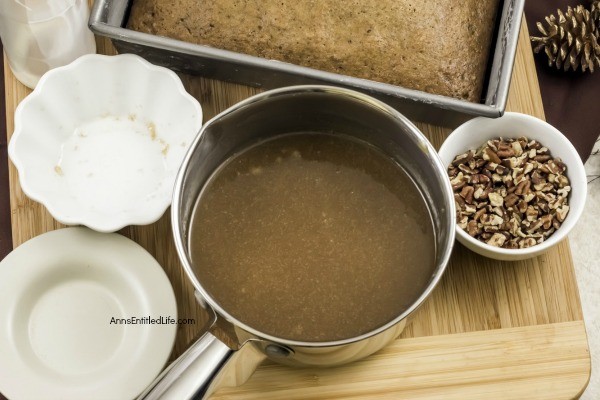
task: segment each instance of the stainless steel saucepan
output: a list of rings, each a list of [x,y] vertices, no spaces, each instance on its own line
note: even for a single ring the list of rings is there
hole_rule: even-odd
[[[332,366],[350,362],[372,354],[396,338],[405,326],[406,320],[430,294],[440,279],[447,265],[454,241],[455,213],[453,195],[445,169],[433,147],[416,127],[396,110],[364,94],[341,88],[322,86],[296,86],[266,92],[247,99],[216,116],[204,126],[186,156],[176,180],[171,212],[175,244],[184,269],[196,290],[197,297],[201,304],[215,316],[213,326],[223,326],[232,334],[235,344],[228,346],[217,338],[210,329],[156,379],[140,397],[146,399],[177,399],[204,398],[210,394],[228,362],[239,349],[251,346],[275,361],[295,366]],[[202,266],[192,264],[190,257],[189,234],[192,213],[201,190],[215,170],[233,154],[253,144],[280,134],[311,131],[336,132],[352,136],[375,146],[398,162],[413,179],[421,191],[430,211],[434,226],[436,267],[426,288],[415,302],[394,319],[372,331],[349,339],[325,342],[303,342],[280,338],[261,332],[260,326],[248,326],[235,318],[206,292],[195,271]]]

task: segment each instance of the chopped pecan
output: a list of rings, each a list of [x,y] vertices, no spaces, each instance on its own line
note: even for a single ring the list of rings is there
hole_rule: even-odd
[[[506,237],[502,234],[498,233],[494,233],[491,237],[486,243],[492,246],[498,247],[502,247],[506,241]]]
[[[477,171],[469,167],[468,164],[461,164],[457,167],[464,173],[470,175],[477,173]]]
[[[511,144],[512,149],[513,149],[516,156],[521,156],[523,153],[523,149],[519,141],[513,141]]]
[[[511,240],[505,243],[503,247],[505,248],[512,249],[518,249],[519,247],[517,241],[514,239]]]
[[[452,187],[454,191],[463,187],[467,183],[467,179],[464,175],[463,172],[458,172],[458,174],[453,177],[450,182]]]
[[[463,187],[460,193],[460,196],[464,199],[467,204],[471,204],[473,203],[474,191],[475,191],[474,187],[470,186],[467,186]]]
[[[565,174],[566,166],[560,159],[552,157],[548,149],[535,140],[520,137],[519,139],[495,139],[489,140],[477,150],[471,150],[455,157],[448,169],[448,175],[455,194],[458,225],[471,236],[492,245],[508,248],[526,248],[542,242],[559,228],[569,212],[568,197],[571,189],[569,180]]]
[[[568,205],[564,205],[556,210],[556,218],[558,221],[562,223],[565,219],[569,211],[569,207]]]
[[[507,207],[511,207],[517,203],[520,197],[513,193],[509,193],[504,199],[504,202]]]
[[[531,180],[534,185],[540,184],[541,183],[545,183],[546,179],[544,175],[538,170],[534,170],[531,176]]]
[[[566,201],[567,199],[564,197],[559,197],[554,201],[549,203],[550,210],[551,209],[557,209],[563,205]]]
[[[571,187],[567,185],[563,187],[558,190],[557,189],[557,194],[561,197],[567,197],[567,196],[571,189]]]
[[[481,223],[485,226],[492,225],[500,225],[504,222],[503,218],[495,214],[484,214],[480,219]]]
[[[552,226],[552,219],[553,219],[552,215],[548,214],[547,214],[539,218],[539,220],[543,223],[542,225],[543,229],[547,230],[551,228]]]
[[[471,150],[466,153],[461,154],[455,157],[456,158],[452,161],[452,165],[456,167],[463,163],[466,163],[473,158],[475,153]]]
[[[516,189],[514,193],[520,196],[526,193],[530,190],[531,182],[530,180],[523,180],[518,184]]]
[[[466,204],[464,209],[461,212],[464,214],[469,215],[473,214],[478,210],[473,205],[467,204]]]
[[[537,242],[534,238],[530,237],[526,238],[521,239],[518,244],[520,249],[527,248],[533,246],[537,244]]]
[[[522,201],[521,199],[517,205],[517,210],[521,213],[525,213],[528,207],[528,203],[523,199]]]
[[[497,206],[492,209],[492,211],[493,213],[501,217],[505,217],[503,216],[507,213],[505,213],[504,207],[500,206]]]
[[[485,208],[481,208],[474,214],[473,219],[474,221],[478,221],[481,217],[482,216],[486,213],[486,209]]]
[[[484,160],[488,160],[496,164],[500,164],[501,160],[497,153],[492,149],[489,147],[484,148],[483,157]]]
[[[528,158],[533,159],[537,154],[537,153],[536,149],[531,149],[528,154]]]
[[[499,166],[496,166],[495,172],[500,175],[504,175],[508,173],[510,169],[502,165],[497,165]]]
[[[538,207],[538,209],[544,213],[548,213],[550,210],[548,203],[548,202],[542,199],[538,199],[536,206]]]
[[[566,170],[566,166],[562,161],[560,158],[555,158],[554,161],[559,168],[561,174],[565,172]]]
[[[536,197],[534,193],[533,192],[529,192],[523,196],[523,200],[528,203]]]
[[[469,221],[465,229],[468,233],[470,236],[475,237],[479,234],[481,233],[481,229],[478,225],[476,221],[472,220],[470,221]]]
[[[527,208],[525,212],[526,218],[529,221],[533,221],[537,218],[539,213],[537,209],[536,209],[532,206],[527,206]]]
[[[471,179],[471,183],[476,184],[486,184],[490,182],[490,178],[487,176],[483,174],[474,174]]]
[[[564,188],[564,187],[569,185],[569,181],[567,177],[563,175],[558,175],[555,179],[555,181],[554,181],[558,186],[560,188]]]
[[[538,155],[537,155],[532,159],[538,162],[545,162],[549,160],[550,160],[551,156],[549,155],[544,155],[540,154],[539,155],[540,151],[538,151]]]
[[[482,187],[478,187],[475,191],[473,195],[474,198],[476,199],[480,199],[483,194],[484,190],[484,188]]]
[[[466,204],[463,198],[457,193],[455,193],[454,196],[455,201],[457,204],[457,208],[460,209],[464,209]]]
[[[512,157],[513,159],[516,154],[515,150],[511,147],[511,148],[500,150],[497,152],[497,156],[501,158],[502,159],[510,158]]]
[[[547,167],[550,172],[550,173],[555,174],[555,175],[560,173],[561,171],[560,167],[558,166],[554,160],[550,159],[549,159],[547,163],[546,162]]]
[[[556,229],[553,227],[551,227],[551,228],[543,232],[543,237],[546,238],[553,234],[554,233]]]
[[[497,143],[501,142],[499,141],[501,140],[488,140],[486,143],[487,147],[488,147],[495,152],[498,151]],[[485,151],[485,146],[484,149]]]
[[[502,196],[500,194],[496,193],[489,193],[488,197],[491,205],[496,207],[503,206],[504,202],[504,200]]]
[[[491,238],[493,234],[489,232],[483,232],[480,236],[481,239],[483,239],[483,241],[486,241]]]

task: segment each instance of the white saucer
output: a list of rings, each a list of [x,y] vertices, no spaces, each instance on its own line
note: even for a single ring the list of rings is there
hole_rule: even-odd
[[[0,262],[0,392],[12,400],[27,399],[131,399],[140,393],[159,373],[169,357],[175,338],[177,324],[111,324],[111,318],[151,317],[155,319],[169,317],[177,320],[176,300],[169,280],[156,260],[138,244],[118,234],[101,234],[85,228],[67,228],[43,234],[21,245]]]

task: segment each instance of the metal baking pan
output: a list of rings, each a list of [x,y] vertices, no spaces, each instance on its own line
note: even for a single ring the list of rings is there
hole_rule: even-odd
[[[90,28],[94,33],[110,38],[119,53],[136,53],[153,63],[186,73],[200,75],[210,78],[265,88],[273,88],[301,84],[325,84],[345,87],[369,94],[391,105],[412,119],[448,126],[454,126],[474,116],[499,117],[505,110],[523,9],[525,0],[506,0],[502,1],[494,37],[495,43],[490,54],[486,78],[487,86],[480,103],[476,103],[372,81],[261,58],[135,31],[126,28],[131,0],[95,0],[89,22]]]

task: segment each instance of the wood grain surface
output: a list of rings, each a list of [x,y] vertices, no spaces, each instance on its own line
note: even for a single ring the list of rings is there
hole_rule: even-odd
[[[590,358],[569,245],[566,240],[541,257],[518,262],[501,262],[480,257],[457,244],[445,276],[430,298],[410,320],[400,338],[390,346],[368,358],[346,366],[329,369],[293,369],[265,362],[244,385],[220,389],[213,397],[217,399],[337,399],[343,398],[378,399],[388,398],[447,399],[564,399],[578,397],[587,384],[590,372]],[[168,212],[159,222],[148,226],[124,228],[121,232],[146,248],[165,269],[177,296],[179,316],[196,319],[196,325],[179,326],[173,356],[179,355],[205,326],[206,314],[194,301],[193,290],[180,267],[171,237],[170,222]],[[43,206],[29,199],[21,192],[15,167],[9,164],[12,229],[14,247],[43,232],[63,227],[53,219]],[[509,100],[508,109],[544,118],[543,109],[527,31],[523,25],[520,39]],[[182,75],[186,89],[201,102],[206,120],[229,106],[259,91],[253,88]],[[13,131],[13,114],[16,106],[30,91],[18,82],[6,66],[5,82],[8,135]],[[420,128],[437,148],[449,133],[449,129],[418,123]],[[99,53],[114,54],[112,46],[103,39],[98,39]]]

